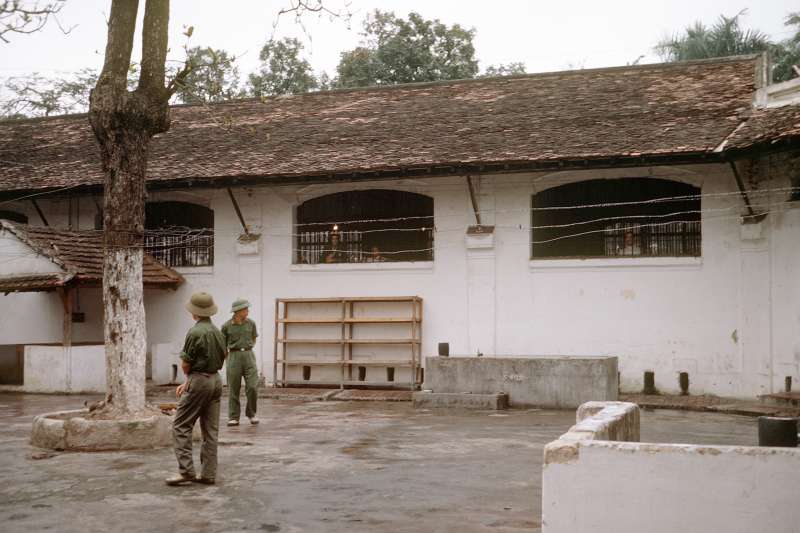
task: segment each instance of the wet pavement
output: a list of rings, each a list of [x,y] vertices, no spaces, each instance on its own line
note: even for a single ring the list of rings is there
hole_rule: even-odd
[[[543,445],[567,430],[574,421],[574,411],[514,410],[504,412],[415,411],[408,402],[308,402],[262,399],[258,402],[261,425],[221,429],[217,486],[166,487],[162,480],[177,470],[171,449],[138,452],[46,453],[27,444],[34,414],[82,406],[86,397],[9,394],[0,395],[0,531],[110,532],[115,531],[274,531],[510,532],[539,530]],[[670,411],[642,411],[642,441],[755,445],[756,419],[723,414]]]

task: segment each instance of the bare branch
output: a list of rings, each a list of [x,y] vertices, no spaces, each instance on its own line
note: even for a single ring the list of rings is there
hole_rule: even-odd
[[[300,26],[306,36],[310,39],[310,35],[306,29],[304,22],[304,17],[310,14],[327,15],[331,20],[336,19],[341,19],[349,27],[353,14],[350,9],[351,3],[347,0],[343,0],[343,4],[342,9],[334,10],[328,7],[330,0],[288,0],[288,5],[279,11],[273,23],[273,34],[269,41],[273,41],[279,22],[284,15],[294,14],[294,23]]]
[[[56,16],[63,8],[65,0],[52,0],[47,2],[16,0],[0,0],[0,40],[6,43],[11,42],[6,35],[10,33],[25,34],[35,33],[43,28],[51,17],[55,20],[60,30],[67,35],[74,27],[64,28]]]

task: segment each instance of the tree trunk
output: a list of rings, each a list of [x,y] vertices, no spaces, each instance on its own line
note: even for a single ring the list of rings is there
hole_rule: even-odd
[[[144,211],[148,148],[152,136],[169,128],[169,92],[164,85],[164,67],[167,48],[167,26],[170,0],[147,0],[144,19],[142,68],[138,88],[129,92],[126,87],[138,6],[138,0],[113,0],[108,25],[108,36],[104,66],[90,100],[89,120],[98,143],[105,173],[104,190],[104,253],[103,276],[104,326],[107,387],[106,401],[108,411],[123,416],[143,410],[145,406],[146,325],[143,298]]]
[[[150,136],[146,132],[124,131],[117,125],[111,132],[114,140],[109,153],[103,155],[109,164],[104,185],[104,259],[103,272],[104,336],[106,356],[107,400],[119,414],[143,411],[145,404],[146,325],[143,298],[143,251],[146,156]]]

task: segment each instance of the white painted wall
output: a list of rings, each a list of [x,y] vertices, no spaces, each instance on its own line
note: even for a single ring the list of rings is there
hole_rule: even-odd
[[[800,204],[776,216],[770,215],[762,225],[761,237],[743,239],[737,215],[744,212],[739,196],[707,197],[703,202],[703,254],[701,259],[644,258],[531,262],[528,230],[531,195],[548,187],[585,179],[648,176],[678,179],[701,187],[704,194],[735,193],[736,185],[727,165],[697,166],[481,177],[477,193],[485,224],[497,224],[494,249],[466,249],[465,228],[475,222],[464,178],[437,178],[360,183],[241,189],[234,191],[249,226],[262,234],[258,254],[238,254],[236,239],[242,229],[225,190],[151,194],[151,200],[188,200],[210,206],[215,211],[215,266],[182,270],[188,282],[176,291],[146,291],[149,344],[181,343],[192,320],[182,306],[194,290],[210,290],[223,311],[213,319],[220,326],[228,317],[229,304],[239,296],[252,301],[251,315],[262,333],[255,352],[263,373],[271,380],[274,298],[303,297],[417,295],[424,299],[423,356],[436,354],[437,342],[450,342],[452,355],[482,353],[506,355],[618,355],[623,390],[641,390],[643,370],[655,370],[657,387],[666,392],[678,392],[677,373],[689,371],[692,392],[747,397],[780,389],[787,374],[800,381],[800,303],[800,282],[795,274],[800,268]],[[298,204],[315,196],[358,188],[390,188],[430,195],[434,200],[436,226],[434,262],[369,265],[292,265],[293,212]],[[0,296],[0,316],[19,314],[12,327],[0,323],[0,345],[33,337],[60,340],[60,323],[49,313],[54,303],[28,305],[23,302],[49,295]],[[93,206],[87,198],[81,202],[80,228],[93,226]],[[52,219],[66,224],[63,200]],[[31,319],[44,313],[46,326]],[[39,202],[47,214],[49,202]]]
[[[796,504],[796,495],[800,489],[800,449],[735,446],[702,446],[679,444],[656,444],[599,439],[638,440],[639,430],[638,408],[634,404],[593,402],[578,410],[578,423],[557,440],[545,447],[542,492],[542,525],[544,533],[639,533],[705,532],[748,533],[765,531],[788,533],[796,531],[800,518],[800,509]]]
[[[0,386],[0,390],[9,390],[38,393],[68,392],[73,393],[98,393],[105,392],[106,387],[104,346],[100,345],[85,345],[68,348],[58,345],[32,345],[24,347],[24,382],[23,386],[9,385]]]
[[[767,448],[724,446],[695,446],[675,444],[649,444],[596,441],[587,441],[580,444],[579,458],[575,463],[546,465],[544,473],[543,532],[548,533],[638,533],[644,531],[655,533],[700,532],[752,533],[758,531],[792,533],[800,522],[800,508],[796,503],[796,496],[800,491],[800,450],[789,448]]]

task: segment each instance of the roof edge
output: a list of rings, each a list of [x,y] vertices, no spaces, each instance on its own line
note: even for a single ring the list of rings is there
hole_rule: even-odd
[[[22,226],[27,227],[27,224],[19,224],[4,220],[0,220],[0,226],[11,233],[21,242],[30,248],[38,254],[45,257],[61,269],[67,274],[74,274],[55,254],[30,238],[22,228]]]

